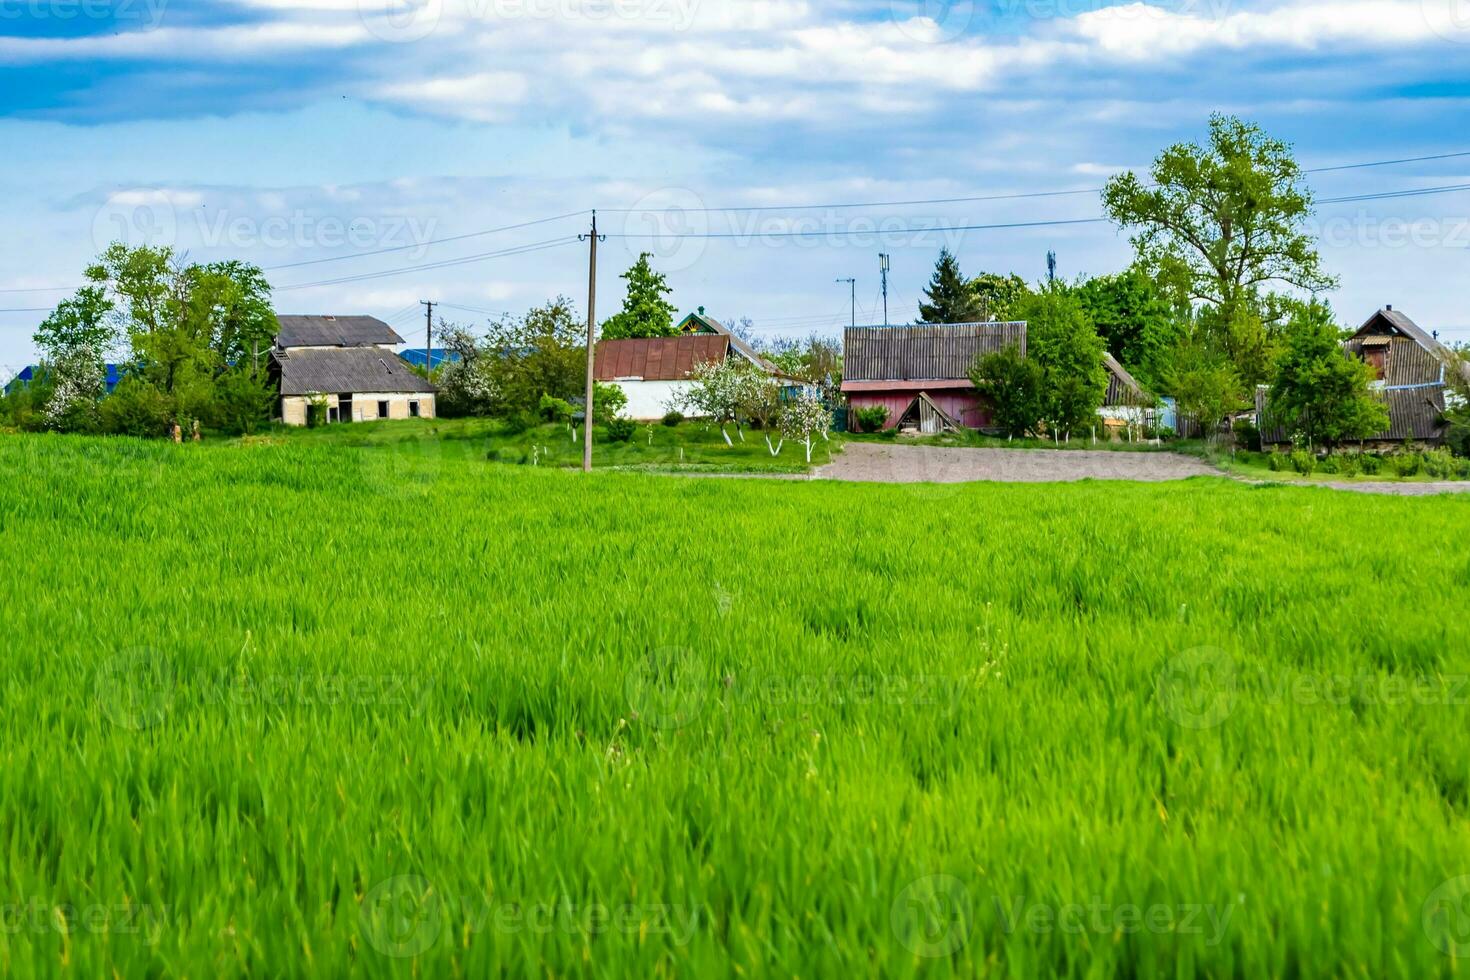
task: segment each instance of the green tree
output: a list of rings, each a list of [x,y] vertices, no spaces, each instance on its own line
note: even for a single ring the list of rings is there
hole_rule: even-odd
[[[1463,345],[1454,349],[1446,349],[1444,356],[1446,360],[1446,443],[1456,455],[1470,458],[1470,346]]]
[[[1371,388],[1376,374],[1371,366],[1346,352],[1331,310],[1325,303],[1314,301],[1299,305],[1286,325],[1268,405],[1269,421],[1282,426],[1296,442],[1332,448],[1345,441],[1362,439],[1389,428],[1389,414],[1381,398]]]
[[[1066,433],[1095,424],[1097,410],[1106,394],[1107,374],[1103,364],[1104,344],[1078,299],[1064,286],[1048,286],[1027,298],[1018,311],[1027,323],[1029,356],[1036,361],[1043,374],[1043,415],[1053,432]]]
[[[1111,353],[1147,388],[1155,388],[1168,366],[1168,358],[1184,329],[1169,302],[1152,279],[1139,268],[1133,267],[1121,273],[1088,279],[1075,288],[1075,294]]]
[[[985,306],[961,274],[957,260],[945,247],[940,254],[930,283],[924,292],[930,301],[919,305],[920,320],[925,323],[969,323],[985,319]]]
[[[1209,144],[1180,143],[1165,149],[1152,165],[1149,185],[1130,172],[1109,179],[1102,195],[1106,214],[1121,227],[1138,229],[1131,240],[1144,267],[1151,272],[1170,269],[1184,272],[1192,300],[1228,309],[1248,301],[1254,292],[1276,282],[1315,292],[1334,286],[1336,281],[1323,271],[1314,240],[1303,227],[1312,210],[1312,198],[1288,144],[1270,137],[1257,126],[1231,116],[1211,116]]]
[[[1206,438],[1212,441],[1216,438],[1221,425],[1230,416],[1246,407],[1246,389],[1228,357],[1193,335],[1181,341],[1172,358],[1172,366],[1164,381],[1176,399],[1178,412],[1182,417],[1194,420],[1201,428]]]
[[[74,296],[59,303],[38,328],[32,338],[42,355],[41,373],[45,378],[43,419],[46,427],[69,432],[86,432],[95,430],[98,424],[98,405],[105,392],[105,359],[117,342],[117,330],[112,319],[113,305],[100,287],[83,287]]]
[[[1021,436],[1038,431],[1040,421],[1045,411],[1044,396],[1044,374],[1040,365],[1022,354],[1018,345],[1010,344],[1000,351],[977,357],[970,371],[970,379],[979,392],[991,402],[994,422],[1012,436]]]
[[[1031,294],[1030,288],[1020,276],[1013,274],[1006,276],[990,273],[983,273],[970,282],[970,287],[980,301],[984,304],[988,317],[993,320],[1006,321],[1014,320],[1022,302]]]
[[[672,292],[664,275],[653,270],[649,262],[652,254],[644,252],[631,268],[621,276],[628,284],[622,310],[602,324],[601,335],[604,340],[672,336],[676,333],[672,318],[677,308],[664,298]]]
[[[535,308],[520,318],[507,318],[490,324],[485,341],[485,355],[491,362],[489,381],[499,410],[506,413],[535,412],[543,394],[564,400],[584,395],[586,359],[585,322],[580,321],[570,299],[558,297],[543,306]]]
[[[225,364],[240,365],[248,361],[263,367],[278,327],[270,296],[271,288],[262,270],[255,266],[235,260],[189,267],[189,289],[193,315],[201,317],[209,324],[211,345]]]

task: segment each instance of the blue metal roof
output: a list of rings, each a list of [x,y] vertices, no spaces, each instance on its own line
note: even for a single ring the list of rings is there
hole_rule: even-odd
[[[410,348],[399,352],[398,356],[411,365],[422,368],[429,360],[425,348]],[[435,347],[432,352],[432,363],[431,368],[437,368],[446,362],[457,362],[461,360],[459,353]]]
[[[105,369],[105,384],[107,394],[112,393],[121,379],[124,367],[117,364],[109,363],[104,365]],[[39,367],[35,365],[29,365],[22,369],[7,387],[7,391],[17,384],[21,387],[29,387],[39,371]]]

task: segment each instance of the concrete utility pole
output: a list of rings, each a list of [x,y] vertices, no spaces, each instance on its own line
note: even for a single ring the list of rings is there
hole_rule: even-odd
[[[840,278],[835,281],[838,283],[849,283],[851,292],[851,309],[850,326],[855,327],[855,288],[856,278]]]
[[[426,369],[431,376],[433,367],[432,360],[432,315],[433,307],[437,304],[433,301],[421,301],[421,305],[426,306]]]
[[[883,308],[884,314],[883,321],[885,327],[889,325],[888,304],[888,276],[891,266],[891,256],[887,253],[879,253],[882,286]]]
[[[598,236],[595,209],[592,213],[591,231],[589,235],[580,235],[578,239],[590,242],[587,337],[587,356],[584,423],[584,446],[583,471],[590,473],[592,469],[592,450],[593,440],[592,429],[594,398],[594,374],[595,356],[597,249],[599,241],[605,240],[605,236]]]

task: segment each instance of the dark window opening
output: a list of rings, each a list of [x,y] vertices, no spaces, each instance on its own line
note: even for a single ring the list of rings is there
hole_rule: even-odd
[[[389,417],[389,401],[378,401],[378,419],[385,419]]]
[[[339,417],[340,421],[348,423],[354,421],[352,399],[351,394],[341,394],[339,397],[339,407],[340,405]]]
[[[409,404],[410,417],[415,418],[420,418],[420,403],[416,401],[411,401]]]
[[[328,419],[329,423],[335,423],[339,422],[339,408],[335,406],[330,406],[328,409]]]

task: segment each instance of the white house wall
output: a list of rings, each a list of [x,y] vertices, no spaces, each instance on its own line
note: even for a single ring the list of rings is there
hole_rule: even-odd
[[[610,382],[621,388],[627,396],[628,403],[624,411],[628,417],[641,421],[649,421],[663,418],[675,403],[682,405],[682,396],[692,385],[687,381],[664,381],[622,380]]]

